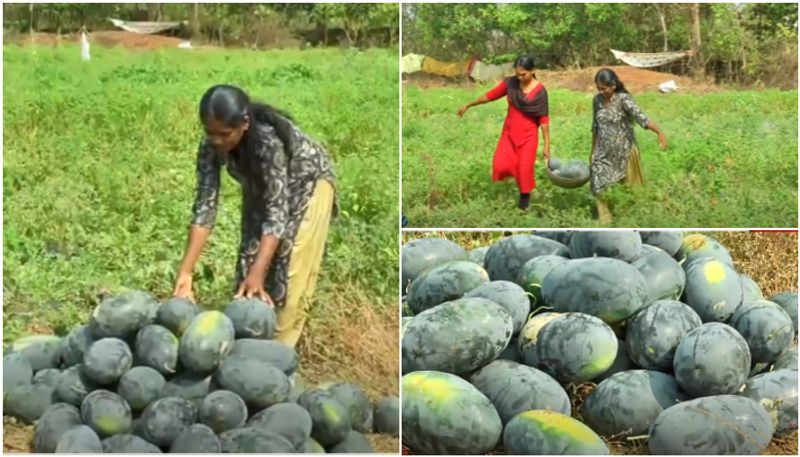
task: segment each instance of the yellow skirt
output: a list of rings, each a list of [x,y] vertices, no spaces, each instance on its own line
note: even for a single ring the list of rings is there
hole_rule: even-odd
[[[318,275],[321,265],[329,230],[334,199],[334,188],[326,179],[318,180],[295,238],[289,266],[286,298],[283,307],[276,307],[277,320],[276,339],[292,347],[296,345],[300,337],[307,317],[310,313]]]
[[[644,182],[640,161],[640,152],[635,143],[632,147],[631,153],[627,168],[627,174],[623,181],[624,184],[633,187],[642,186]]]

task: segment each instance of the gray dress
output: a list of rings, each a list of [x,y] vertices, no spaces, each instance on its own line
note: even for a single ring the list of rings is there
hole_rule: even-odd
[[[287,154],[273,127],[259,123],[252,126],[257,129],[257,141],[254,154],[249,155],[234,151],[224,157],[215,151],[207,139],[200,142],[197,159],[197,191],[193,211],[192,224],[212,229],[216,218],[220,181],[220,170],[224,164],[232,177],[242,185],[241,240],[236,272],[236,288],[245,279],[248,269],[257,256],[262,235],[273,234],[280,240],[265,280],[265,289],[276,305],[282,305],[286,297],[289,264],[296,234],[318,179],[325,179],[335,186],[335,176],[330,159],[323,147],[310,139],[293,125],[293,150]],[[334,216],[338,206],[335,201]]]
[[[633,148],[637,147],[633,126],[634,119],[643,129],[649,123],[649,119],[638,107],[630,94],[626,93],[615,93],[609,101],[608,106],[604,106],[602,94],[596,95],[593,101],[593,116],[592,131],[596,136],[596,142],[593,161],[590,166],[591,170],[591,192],[596,195],[602,193],[604,189],[626,177],[628,164]]]

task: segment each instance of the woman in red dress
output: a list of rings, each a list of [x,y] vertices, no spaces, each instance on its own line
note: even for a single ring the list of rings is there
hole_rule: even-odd
[[[515,76],[504,79],[494,88],[476,100],[458,109],[459,118],[471,107],[499,99],[506,95],[508,105],[508,109],[500,138],[493,159],[493,181],[498,181],[513,176],[517,183],[520,195],[518,208],[525,210],[529,207],[530,193],[535,187],[534,167],[538,145],[538,131],[541,127],[544,143],[544,159],[549,161],[549,110],[546,88],[535,78],[533,58],[528,56],[523,56],[514,61]]]

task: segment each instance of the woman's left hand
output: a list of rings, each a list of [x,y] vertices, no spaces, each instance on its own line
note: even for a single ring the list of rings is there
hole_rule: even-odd
[[[544,146],[543,151],[544,157],[546,161],[546,163],[549,163],[550,157],[550,149],[549,144],[548,144]]]
[[[274,304],[271,298],[265,290],[264,288],[262,275],[258,275],[251,272],[240,285],[238,290],[234,298],[235,299],[243,297],[250,298],[256,297],[263,301],[272,307]]]
[[[662,133],[660,131],[658,135],[659,139],[659,145],[661,150],[666,150],[667,148],[667,141],[665,135]]]

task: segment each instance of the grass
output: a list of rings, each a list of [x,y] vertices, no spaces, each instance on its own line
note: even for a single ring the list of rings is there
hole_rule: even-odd
[[[665,152],[658,148],[656,134],[635,127],[640,147],[645,186],[638,188],[615,186],[606,194],[611,201],[614,227],[795,227],[797,222],[798,142],[797,91],[759,91],[723,92],[704,95],[647,93],[635,95],[638,105],[664,130],[670,146]],[[426,89],[410,84],[403,88],[403,208],[411,227],[591,227],[598,226],[588,186],[572,190],[557,188],[547,180],[541,155],[535,171],[537,186],[531,197],[532,207],[526,214],[516,209],[517,189],[513,180],[493,184],[491,180],[491,162],[507,108],[504,100],[470,109],[461,120],[455,116],[457,108],[485,92],[490,86],[478,86],[472,89],[441,87]],[[591,94],[556,89],[549,91],[551,114],[551,153],[553,157],[588,160],[591,142]]]
[[[63,334],[87,319],[100,296],[126,288],[145,289],[164,299],[171,294],[175,273],[184,248],[194,194],[196,149],[202,134],[195,110],[200,97],[209,86],[222,82],[240,85],[256,98],[291,112],[303,130],[324,144],[335,159],[342,211],[333,225],[312,314],[299,347],[303,375],[308,384],[332,379],[359,382],[373,399],[398,393],[398,369],[396,288],[398,283],[397,176],[398,126],[397,50],[289,50],[260,52],[244,50],[164,50],[144,53],[93,47],[91,62],[82,63],[78,47],[26,48],[4,47],[3,211],[3,342],[34,332]],[[214,233],[194,273],[197,300],[208,308],[219,308],[230,302],[239,233],[240,187],[223,171],[221,205]],[[378,438],[377,451],[397,452],[397,438]]]
[[[749,275],[760,287],[766,298],[783,291],[796,291],[798,286],[798,233],[757,233],[745,231],[706,232],[691,232],[703,233],[716,239],[730,251],[737,271]],[[449,231],[415,231],[403,233],[402,241],[406,243],[415,239],[430,237],[446,238],[469,250],[493,244],[511,232],[495,231],[473,231],[469,232]],[[640,455],[649,453],[646,439],[629,440],[621,435],[605,439],[612,455]],[[798,432],[794,431],[786,436],[773,438],[767,447],[761,451],[762,455],[798,455]],[[564,385],[572,404],[573,417],[580,419],[580,406],[597,385],[592,382],[574,382]],[[403,454],[413,454],[404,445]],[[503,453],[499,448],[489,454]]]

